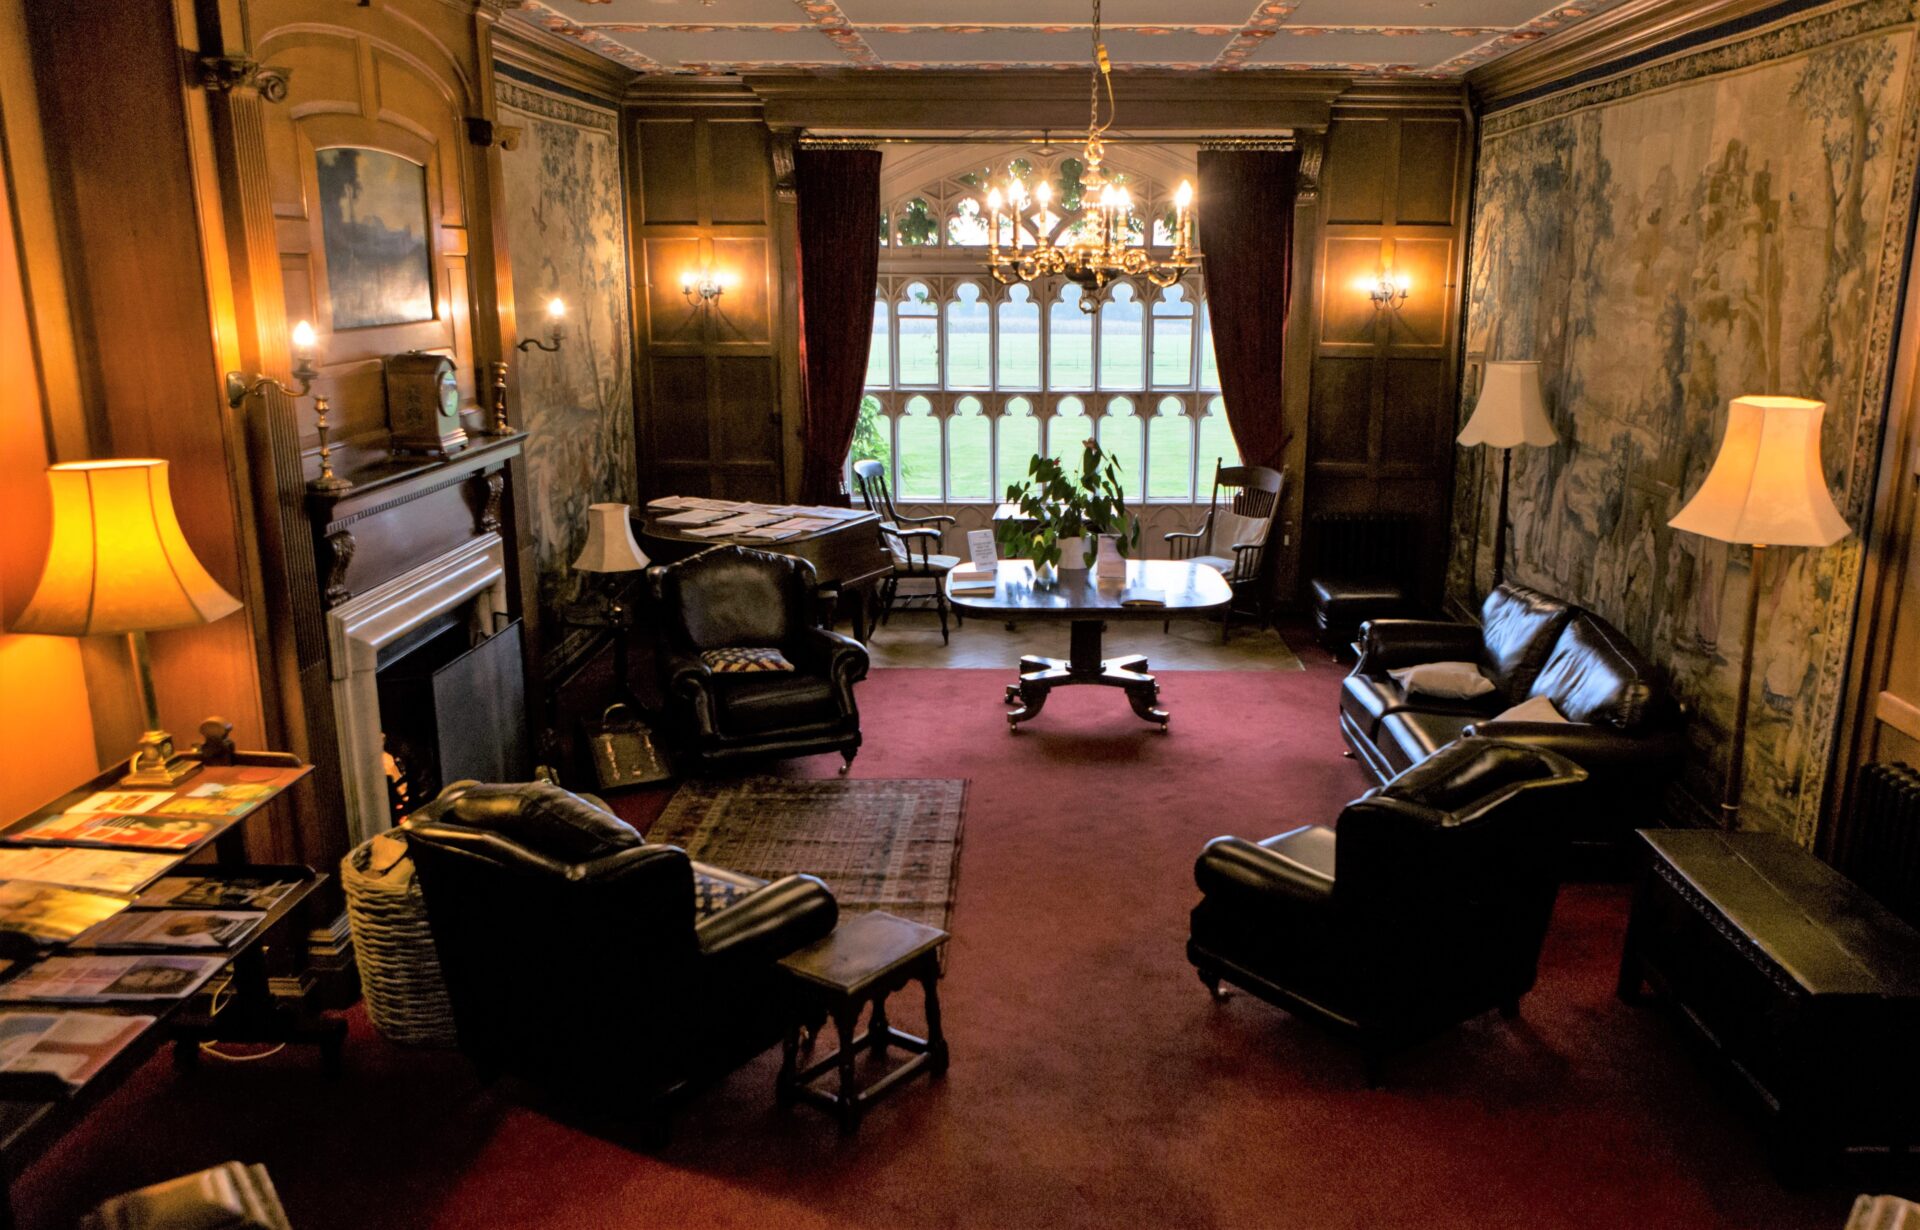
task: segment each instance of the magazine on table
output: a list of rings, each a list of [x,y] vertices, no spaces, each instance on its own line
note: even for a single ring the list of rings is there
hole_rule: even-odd
[[[61,847],[57,848],[0,848],[0,880],[25,880],[111,893],[135,893],[178,863],[179,857],[168,854]]]
[[[132,903],[137,908],[180,908],[267,911],[304,881],[296,879],[274,879],[254,876],[210,877],[173,875],[163,877],[138,896]]]
[[[225,956],[157,955],[131,956],[53,956],[29,966],[5,983],[0,983],[0,1001],[134,1002],[156,1000],[182,1000],[192,995],[230,960]]]
[[[130,947],[162,949],[233,950],[263,922],[261,913],[211,910],[164,909],[127,911],[97,925],[73,941],[72,947],[93,949]]]
[[[726,519],[728,515],[728,510],[692,507],[660,518],[659,523],[663,525],[686,526],[701,526]]]
[[[200,844],[220,826],[217,819],[191,816],[167,816],[154,813],[133,815],[78,812],[66,812],[41,818],[20,829],[7,833],[8,840],[37,843],[73,843],[185,851]]]
[[[0,1094],[26,1097],[61,1096],[78,1090],[157,1020],[151,1016],[72,1011],[40,1011],[0,1010]]]
[[[0,932],[22,937],[37,945],[61,944],[71,940],[92,927],[126,909],[130,903],[123,897],[24,880],[0,881]]]

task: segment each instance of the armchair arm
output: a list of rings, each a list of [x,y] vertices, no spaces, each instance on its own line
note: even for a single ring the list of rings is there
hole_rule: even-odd
[[[867,649],[853,638],[824,628],[812,627],[802,630],[792,638],[787,650],[796,668],[832,679],[838,685],[848,686],[866,677],[870,661]]]
[[[658,652],[658,669],[663,691],[670,701],[685,708],[690,714],[699,732],[704,735],[712,735],[717,731],[711,688],[713,672],[699,656],[663,645]]]
[[[896,514],[895,521],[901,524],[918,526],[927,525],[950,525],[957,524],[956,517],[949,515],[939,514],[917,517],[909,517]]]
[[[1630,733],[1595,724],[1579,722],[1535,722],[1486,720],[1466,726],[1461,737],[1496,739],[1561,754],[1583,768],[1604,773],[1628,772],[1638,776],[1653,776],[1676,769],[1683,751],[1684,740],[1677,728],[1657,729]]]
[[[1483,644],[1482,630],[1476,625],[1427,620],[1375,619],[1367,622],[1362,629],[1362,652],[1353,672],[1378,677],[1390,669],[1436,661],[1459,660],[1476,661],[1482,656]]]
[[[1210,896],[1218,894],[1248,900],[1276,898],[1305,903],[1324,903],[1332,901],[1334,879],[1285,857],[1272,849],[1230,835],[1211,839],[1195,864],[1195,881],[1202,892]]]
[[[1193,531],[1179,531],[1169,532],[1163,535],[1163,541],[1172,542],[1176,540],[1199,540],[1205,536],[1204,526],[1202,529]]]
[[[925,565],[934,549],[943,544],[943,537],[940,529],[920,528],[901,529],[896,527],[889,531],[902,545],[911,559],[917,556],[921,564]]]
[[[696,942],[704,958],[743,962],[773,961],[831,933],[837,923],[837,902],[822,881],[810,875],[794,874],[762,887],[727,908],[699,922],[695,929]]]

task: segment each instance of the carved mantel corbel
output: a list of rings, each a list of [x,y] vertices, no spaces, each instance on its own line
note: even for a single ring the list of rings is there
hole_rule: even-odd
[[[228,92],[238,89],[254,89],[265,102],[278,103],[287,97],[291,70],[261,64],[247,57],[204,54],[195,57],[192,63],[192,78],[195,84],[214,92]]]
[[[1297,200],[1301,202],[1316,201],[1320,190],[1320,179],[1326,143],[1326,134],[1320,131],[1300,132],[1295,139],[1300,155],[1300,161],[1297,185]]]

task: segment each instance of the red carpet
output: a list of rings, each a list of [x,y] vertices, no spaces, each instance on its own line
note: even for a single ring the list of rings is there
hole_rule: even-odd
[[[1730,1108],[1661,1013],[1618,1005],[1610,992],[1627,902],[1620,886],[1572,886],[1563,893],[1537,988],[1513,1024],[1490,1016],[1398,1059],[1383,1090],[1366,1090],[1356,1056],[1338,1041],[1244,995],[1215,1007],[1183,959],[1192,858],[1209,835],[1266,836],[1295,821],[1326,819],[1363,786],[1334,729],[1337,670],[1310,649],[1307,673],[1171,673],[1161,677],[1174,733],[1163,738],[1132,717],[1119,693],[1089,688],[1061,691],[1019,736],[1006,733],[997,671],[880,671],[862,689],[867,744],[855,774],[972,779],[945,1006],[954,1067],[943,1083],[906,1086],[845,1140],[820,1113],[773,1108],[771,1055],[693,1099],[663,1155],[638,1155],[526,1108],[509,1088],[480,1089],[456,1056],[404,1051],[373,1036],[357,1012],[345,1078],[328,1082],[312,1055],[292,1054],[180,1076],[159,1060],[15,1186],[24,1227],[63,1228],[100,1196],[232,1157],[267,1163],[300,1230],[334,1227],[968,1227],[1662,1227],[1840,1227],[1851,1190],[1783,1191],[1764,1169],[1753,1124]],[[658,794],[620,802],[637,818],[658,812]],[[791,771],[829,774],[838,759],[822,756]]]

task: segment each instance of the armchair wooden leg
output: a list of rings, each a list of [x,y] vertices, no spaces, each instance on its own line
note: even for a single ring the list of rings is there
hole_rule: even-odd
[[[948,620],[949,604],[944,591],[944,584],[936,579],[935,601],[941,627],[943,646],[950,643],[949,638]]]
[[[842,751],[843,760],[843,764],[837,771],[839,775],[843,776],[847,775],[857,754],[857,749]]]

